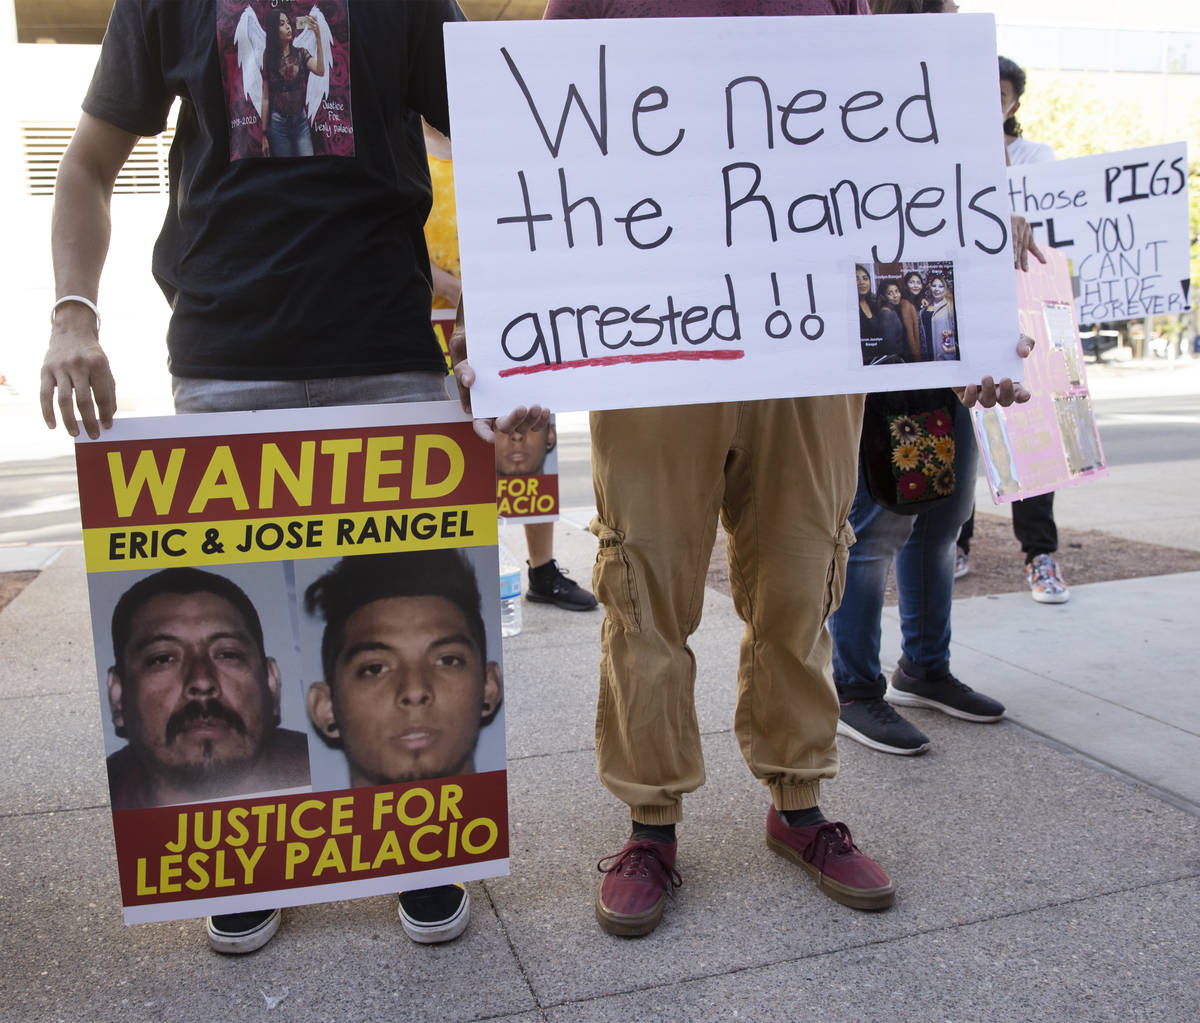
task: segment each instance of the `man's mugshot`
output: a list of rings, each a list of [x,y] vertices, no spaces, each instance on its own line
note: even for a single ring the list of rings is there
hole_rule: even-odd
[[[266,655],[261,622],[252,602],[236,584],[223,576],[193,568],[171,568],[139,580],[119,598],[112,615],[113,666],[108,670],[107,689],[114,730],[129,743],[107,759],[114,810],[166,805],[309,785],[307,742],[303,734],[280,728],[280,674],[275,660]]]
[[[371,786],[474,773],[479,729],[496,714],[503,697],[500,665],[487,659],[487,642],[475,574],[462,554],[452,549],[345,557],[306,589],[305,609],[326,621],[320,650],[324,680],[310,685],[306,702],[313,725],[325,741],[344,750],[353,786]]]

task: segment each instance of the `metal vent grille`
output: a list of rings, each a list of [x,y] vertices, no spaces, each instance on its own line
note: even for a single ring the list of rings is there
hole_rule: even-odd
[[[35,196],[51,196],[53,192],[60,163],[75,129],[75,124],[64,122],[27,122],[20,125],[24,152],[27,194]],[[172,127],[156,136],[140,138],[118,175],[114,194],[165,194],[168,190],[168,153],[174,134]]]

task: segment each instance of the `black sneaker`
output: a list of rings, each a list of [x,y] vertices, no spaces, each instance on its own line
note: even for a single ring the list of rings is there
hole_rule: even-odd
[[[462,884],[452,884],[401,892],[399,896],[398,914],[405,932],[412,941],[423,944],[447,943],[462,934],[469,922],[470,908],[469,895]]]
[[[837,732],[875,750],[900,755],[918,755],[927,751],[931,743],[927,736],[897,713],[883,698],[853,700],[841,703]]]
[[[893,704],[930,708],[964,720],[986,723],[998,721],[1004,716],[1005,706],[992,698],[976,692],[947,671],[939,676],[919,678],[909,674],[899,666],[892,675],[886,698]]]
[[[233,955],[253,952],[266,945],[278,930],[281,918],[281,910],[273,909],[211,916],[206,919],[205,927],[210,946],[219,953]]]
[[[529,567],[526,597],[532,602],[551,603],[560,608],[575,611],[591,610],[597,606],[597,601],[592,593],[584,589],[568,577],[564,571],[560,569],[555,560],[550,561],[537,567]]]

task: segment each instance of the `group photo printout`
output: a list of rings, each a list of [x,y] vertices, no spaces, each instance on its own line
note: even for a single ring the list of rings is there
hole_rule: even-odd
[[[1037,241],[1062,251],[1072,262],[1072,272],[1079,282],[1075,303],[1079,324],[1115,322],[1183,312],[1190,308],[1190,234],[1188,204],[1188,166],[1185,142],[1008,168],[1011,210],[1029,219]]]
[[[126,923],[194,917],[382,894],[420,887],[507,874],[508,835],[494,454],[456,402],[442,402],[120,419],[97,440],[78,439],[76,458],[99,695],[122,901]]]
[[[940,22],[933,41],[925,18],[775,17],[464,23],[445,27],[455,154],[455,186],[469,353],[478,378],[471,395],[476,415],[497,415],[534,402],[565,411],[958,385],[990,376],[1019,378],[1016,299],[1003,137],[997,126],[996,31],[991,15],[963,15]],[[923,275],[920,309],[944,308],[942,325],[925,324],[925,340],[894,345],[871,320],[889,301],[875,290],[912,269]]]

